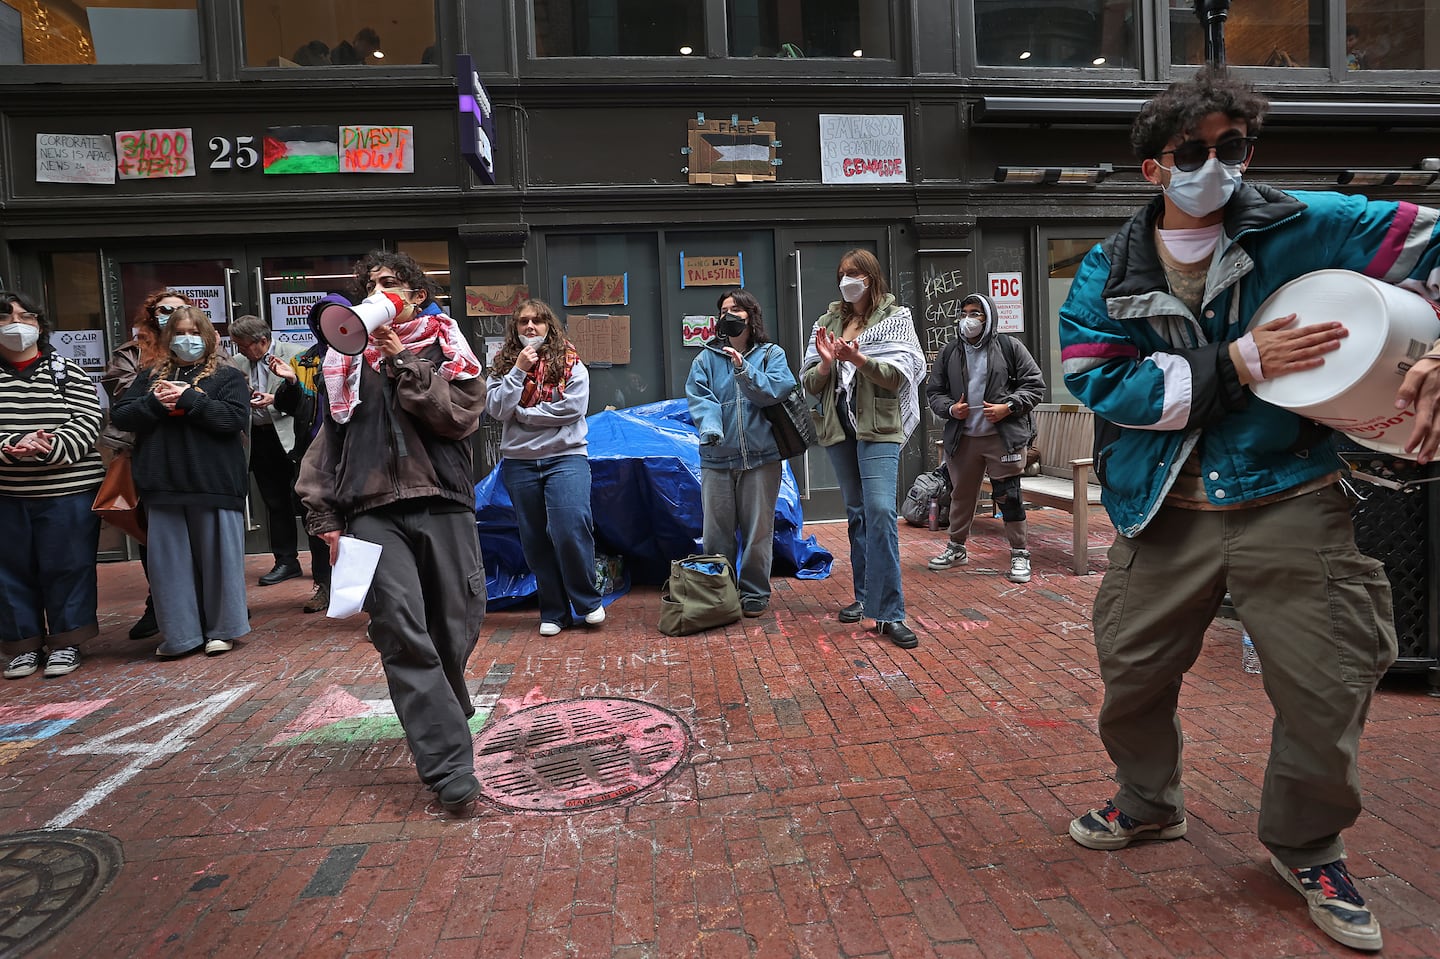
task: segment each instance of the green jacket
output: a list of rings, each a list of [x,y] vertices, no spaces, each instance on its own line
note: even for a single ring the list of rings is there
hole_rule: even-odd
[[[857,439],[873,442],[904,443],[899,392],[904,384],[904,378],[900,369],[890,363],[873,359],[858,369],[853,383],[855,428]],[[833,368],[829,373],[820,373],[813,329],[806,353],[802,384],[807,392],[818,399],[818,408],[812,411],[821,447],[836,445],[846,438],[836,407],[838,379]],[[866,322],[866,331],[882,320],[902,312],[908,315],[909,308],[898,306],[893,294],[886,294]],[[841,302],[836,300],[815,327],[823,326],[837,336],[842,333],[845,322],[840,310]]]

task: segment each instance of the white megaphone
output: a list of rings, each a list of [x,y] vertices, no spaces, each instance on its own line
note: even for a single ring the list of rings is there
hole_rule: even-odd
[[[352,307],[343,297],[328,297],[316,304],[316,316],[312,325],[327,346],[345,355],[357,355],[364,351],[370,335],[377,329],[390,323],[405,309],[406,303],[397,293],[378,291]]]

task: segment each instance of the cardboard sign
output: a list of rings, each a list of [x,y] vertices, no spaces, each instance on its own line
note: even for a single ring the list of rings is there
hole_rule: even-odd
[[[103,332],[97,328],[87,330],[59,330],[51,334],[50,341],[57,352],[71,359],[87,371],[103,371],[106,364],[106,358]]]
[[[313,305],[328,294],[321,292],[302,292],[298,293],[270,293],[270,324],[272,331],[304,331],[308,334],[307,318]]]
[[[988,273],[990,296],[997,306],[996,329],[1000,332],[1011,333],[1024,332],[1024,310],[1022,274],[1018,272]]]
[[[36,182],[112,185],[116,182],[116,157],[114,141],[107,135],[61,134],[37,133],[35,138],[36,154]]]
[[[628,305],[628,274],[614,274],[593,276],[562,276],[564,295],[563,305],[568,306]]]
[[[715,336],[717,320],[715,316],[686,315],[682,320],[682,346],[699,348]]]
[[[582,361],[588,365],[603,363],[608,364],[628,364],[630,360],[630,317],[622,315],[588,314],[588,315],[567,315],[567,336],[578,352]]]
[[[905,160],[904,115],[839,115],[821,114],[819,118],[822,182],[842,184],[853,183],[904,183],[907,178]]]
[[[196,175],[191,128],[121,131],[115,134],[118,176],[123,180],[177,177],[192,177]]]
[[[772,181],[776,179],[776,128],[774,122],[756,122],[752,120],[706,120],[690,119],[688,123],[688,179],[691,184],[730,185],[739,182]]]
[[[742,253],[731,256],[701,256],[687,257],[682,251],[680,255],[681,277],[681,289],[691,286],[725,286],[742,287],[744,282]]]
[[[466,316],[508,316],[513,314],[520,304],[530,298],[528,285],[511,284],[490,286],[465,286]]]
[[[340,138],[340,173],[414,173],[413,126],[399,126],[343,125],[339,128]]]

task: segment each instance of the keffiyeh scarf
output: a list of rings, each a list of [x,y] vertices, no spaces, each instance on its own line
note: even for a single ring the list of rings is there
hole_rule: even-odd
[[[445,359],[437,372],[448,381],[473,379],[481,374],[481,367],[475,355],[454,321],[433,305],[425,312],[416,314],[408,320],[391,324],[406,349],[415,354],[438,340]],[[349,421],[360,402],[359,387],[362,360],[378,373],[383,356],[379,349],[369,344],[360,356],[348,356],[330,348],[325,354],[322,370],[331,415],[335,422],[344,424]]]
[[[575,364],[579,359],[578,352],[567,339],[562,360],[563,368],[561,375],[555,384],[545,384],[546,359],[542,356],[526,375],[519,402],[521,408],[530,408],[544,402],[550,402],[563,393]]]
[[[907,441],[921,419],[916,389],[926,376],[926,361],[916,333],[909,308],[899,307],[879,321],[863,330],[855,342],[861,353],[877,361],[889,363],[901,373],[903,382],[897,392],[901,410],[902,444]],[[848,390],[857,370],[850,363],[838,363],[834,372],[838,381],[837,389]],[[802,370],[818,365],[821,360],[813,331],[802,364]]]

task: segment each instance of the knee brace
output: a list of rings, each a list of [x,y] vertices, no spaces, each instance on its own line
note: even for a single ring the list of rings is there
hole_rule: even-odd
[[[1020,476],[1015,476],[998,480],[992,480],[993,500],[1000,510],[1003,522],[1024,522],[1025,512],[1021,495]]]

